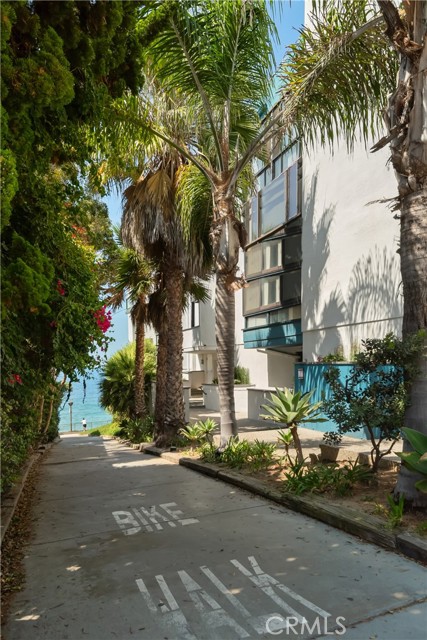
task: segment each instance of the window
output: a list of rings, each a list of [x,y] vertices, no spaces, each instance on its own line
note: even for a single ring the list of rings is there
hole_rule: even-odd
[[[263,246],[261,243],[249,248],[246,252],[246,259],[245,272],[247,276],[255,274],[261,273],[263,269],[263,261],[262,256]]]
[[[257,244],[246,251],[246,259],[245,272],[248,277],[267,271],[280,268],[282,267],[282,240],[279,238]]]
[[[282,279],[282,299],[284,304],[288,303],[294,300],[300,300],[301,294],[301,270],[294,270],[296,271],[287,272],[283,274]]]
[[[295,264],[300,262],[302,258],[301,241],[301,235],[297,235],[289,236],[284,238],[284,266],[287,267],[288,265]]]
[[[191,304],[191,327],[196,327],[200,325],[200,315],[199,308],[200,310],[199,304],[198,302],[192,301]]]
[[[281,277],[279,275],[266,278],[263,278],[249,282],[248,287],[243,290],[243,306],[244,314],[246,315],[261,308],[280,304]]]
[[[183,330],[190,329],[196,327],[200,325],[200,307],[199,303],[195,301],[191,301],[190,305],[186,309],[183,314]]]
[[[246,314],[256,311],[260,308],[261,304],[261,297],[260,284],[259,280],[255,280],[257,281],[250,282],[247,287],[243,289],[243,313]]]
[[[248,283],[248,287],[243,290],[243,314],[246,316],[256,312],[265,308],[275,307],[299,303],[301,295],[301,271],[298,269],[275,276],[259,278]],[[295,311],[298,315],[290,315],[290,311],[286,309],[279,309],[274,312],[270,312],[270,318],[269,322],[285,322],[300,316],[300,306],[294,306]]]
[[[298,201],[298,163],[295,163],[289,168],[288,173],[288,215],[288,219],[291,219],[296,216],[299,212]]]
[[[255,328],[267,325],[268,323],[268,314],[263,314],[255,316],[249,317],[246,320],[246,328]]]
[[[301,318],[301,306],[288,307],[288,308],[271,311],[269,315],[269,321],[271,324],[276,323],[282,323],[291,321],[296,320]]]
[[[264,306],[271,306],[269,305],[280,303],[280,277],[276,277],[268,278],[263,278],[261,282],[261,305]]]
[[[302,190],[302,166],[300,156],[300,144],[297,142],[286,150],[278,154],[269,165],[265,166],[258,174],[257,178],[258,190],[258,196],[252,199],[250,205],[245,209],[246,223],[249,241],[252,242],[295,218],[301,212]]]
[[[278,177],[282,172],[282,155],[279,155],[273,162],[273,177],[274,179]]]
[[[285,201],[285,193],[283,176],[280,176],[261,191],[261,235],[263,235],[275,228],[284,224],[286,220]]]

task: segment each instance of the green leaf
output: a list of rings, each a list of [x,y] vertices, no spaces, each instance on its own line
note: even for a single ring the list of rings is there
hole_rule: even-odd
[[[420,432],[410,428],[402,428],[404,434],[415,451],[416,451],[420,454],[423,454],[427,452],[427,436]]]
[[[420,491],[423,493],[427,493],[427,479],[423,479],[415,483],[415,487]]]

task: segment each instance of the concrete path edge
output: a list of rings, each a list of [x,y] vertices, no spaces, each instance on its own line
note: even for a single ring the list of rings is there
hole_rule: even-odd
[[[35,465],[41,458],[45,454],[50,450],[53,445],[60,441],[59,437],[49,443],[41,445],[29,458],[24,465],[17,479],[13,485],[3,497],[2,495],[1,510],[0,543],[1,545],[15,513],[29,474]]]
[[[298,496],[291,494],[286,494],[269,486],[260,480],[242,475],[235,471],[222,468],[212,463],[207,463],[164,450],[154,446],[142,444],[139,448],[143,452],[161,457],[167,460],[208,476],[231,484],[284,506],[290,509],[304,514],[372,543],[395,552],[399,552],[412,559],[427,564],[427,541],[409,533],[396,533],[385,528],[383,521],[378,518],[364,514],[350,508],[328,504],[312,495],[308,496]]]

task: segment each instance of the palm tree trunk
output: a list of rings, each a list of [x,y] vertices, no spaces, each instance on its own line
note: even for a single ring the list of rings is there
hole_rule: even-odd
[[[182,270],[174,268],[169,268],[165,278],[168,326],[167,357],[167,377],[166,386],[167,400],[165,404],[165,413],[163,431],[155,441],[158,446],[169,446],[176,436],[179,430],[185,426],[185,412],[183,394],[182,362],[183,338],[182,323],[183,301],[183,292],[184,280]]]
[[[233,208],[233,194],[228,192],[226,184],[219,185],[214,196],[214,208],[215,218],[211,231],[211,236],[216,274],[215,318],[218,373],[218,388],[220,404],[220,448],[224,448],[232,436],[237,436],[238,432],[235,413],[234,388],[235,332],[235,291],[243,285],[243,279],[236,276],[240,248],[245,245],[244,228],[242,223],[235,218]]]
[[[227,276],[217,274],[216,280],[215,303],[215,322],[217,355],[218,387],[220,407],[220,448],[224,448],[232,437],[238,435],[237,423],[235,413],[234,386],[235,342],[235,293],[227,287]]]
[[[401,221],[400,247],[401,267],[404,300],[403,337],[422,329],[427,329],[427,149],[426,125],[427,119],[427,81],[425,71],[427,64],[427,0],[406,3],[405,9],[411,17],[406,28],[395,6],[387,0],[379,0],[379,5],[388,28],[386,33],[400,54],[400,65],[397,88],[389,102],[387,120],[389,131],[399,131],[390,144],[392,162],[398,183]],[[405,415],[405,426],[427,433],[427,338],[419,358],[419,374],[411,389],[411,403]],[[395,495],[405,495],[405,501],[413,506],[427,506],[427,494],[423,494],[415,488],[416,475],[401,465]],[[404,451],[410,449],[408,443],[404,441]]]
[[[155,399],[154,422],[154,438],[156,441],[164,429],[164,424],[167,395],[167,363],[168,359],[167,336],[168,332],[167,327],[167,323],[165,320],[158,329],[157,361],[156,374],[156,392]]]
[[[143,314],[138,313],[135,319],[135,373],[135,414],[137,418],[141,418],[145,417],[146,410],[145,401],[145,384],[144,365],[145,343],[145,330]],[[145,305],[145,300],[142,300],[139,304]]]
[[[400,247],[402,280],[404,296],[403,337],[410,335],[420,329],[427,329],[427,224],[427,190],[425,189],[408,195],[402,199],[401,218],[401,236]],[[415,429],[427,435],[427,335],[418,359],[419,372],[412,386],[410,393],[410,405],[405,414],[405,426]],[[427,507],[427,495],[417,490],[414,484],[422,478],[401,464],[397,484],[394,491],[395,495],[404,495],[406,503],[414,507]],[[412,450],[409,443],[404,439],[403,448],[404,452]]]

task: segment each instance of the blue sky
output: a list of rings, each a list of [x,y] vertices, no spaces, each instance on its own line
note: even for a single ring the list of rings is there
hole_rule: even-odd
[[[280,42],[274,42],[274,49],[277,66],[279,65],[284,55],[287,45],[295,41],[298,35],[296,30],[302,25],[304,17],[304,0],[275,0],[274,15],[276,24],[279,34]],[[123,308],[113,314],[113,327],[110,335],[114,338],[114,342],[109,346],[108,355],[110,355],[127,343],[127,314]],[[110,218],[114,225],[120,225],[121,219],[121,196],[116,193],[114,193],[102,199],[107,204]]]

